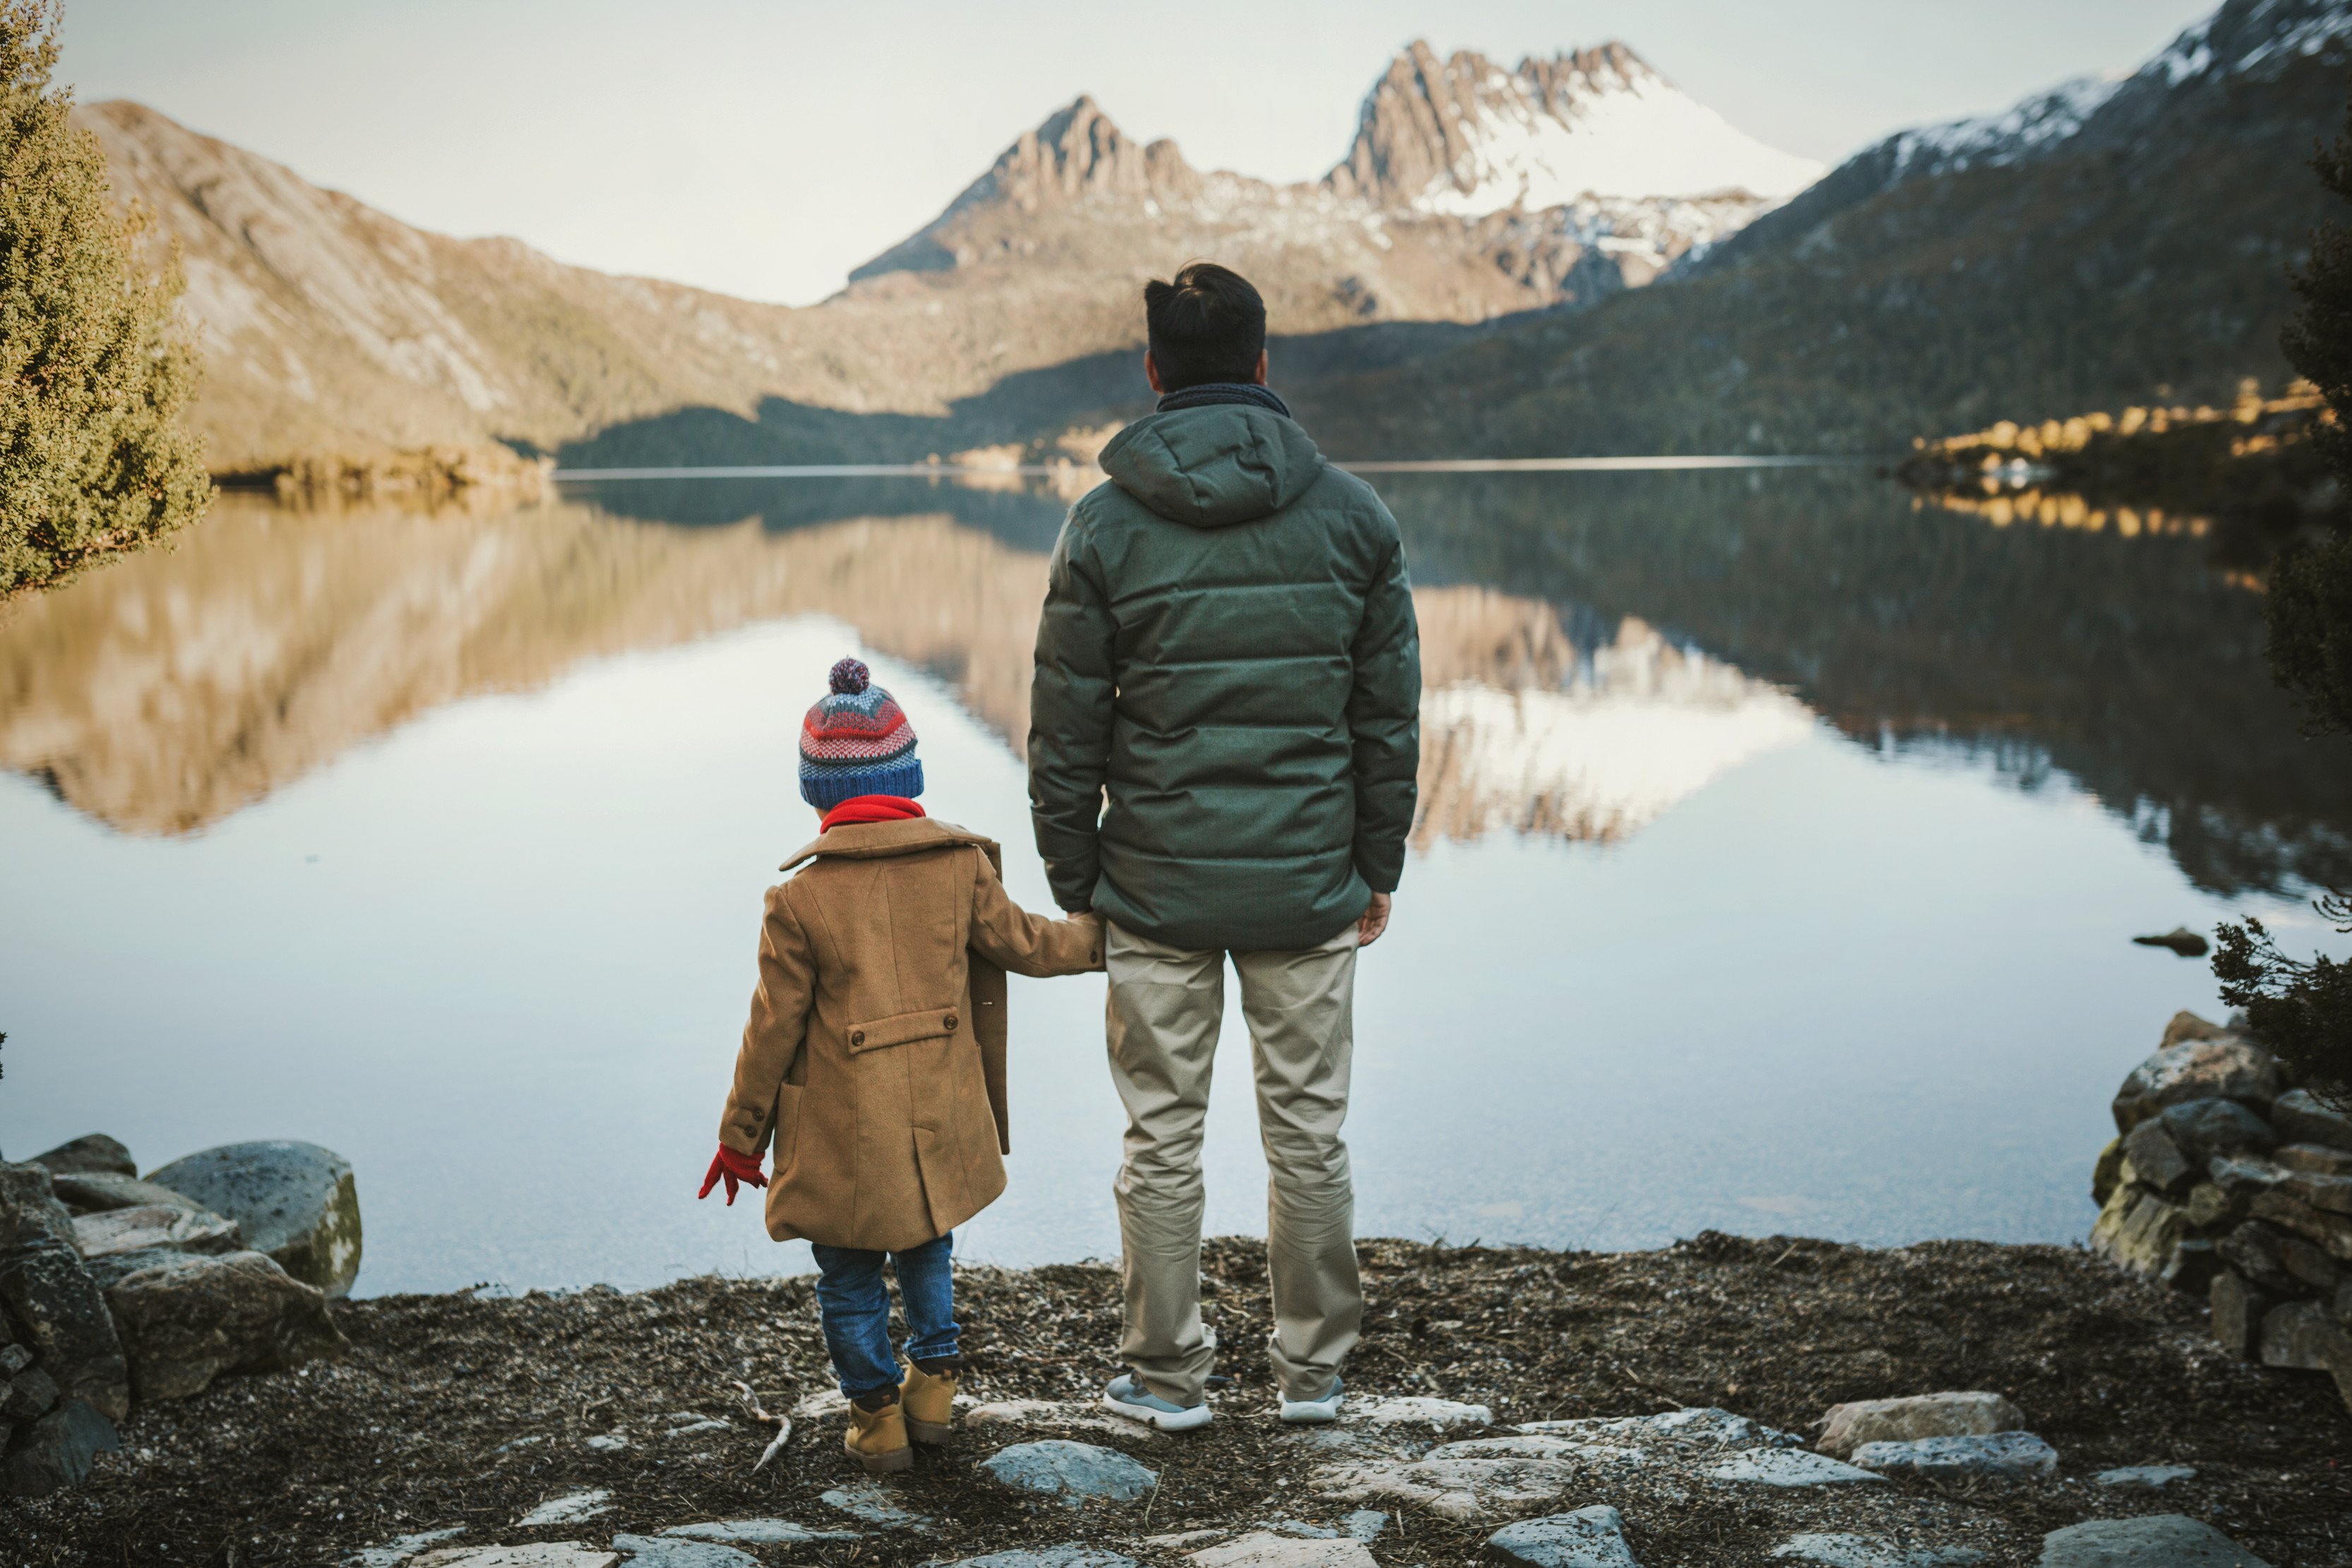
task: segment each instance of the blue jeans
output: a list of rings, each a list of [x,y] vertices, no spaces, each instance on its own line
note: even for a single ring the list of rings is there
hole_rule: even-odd
[[[908,1334],[905,1354],[910,1362],[940,1359],[957,1355],[960,1328],[954,1320],[950,1261],[952,1234],[894,1253],[813,1244],[813,1254],[821,1272],[816,1290],[826,1345],[844,1395],[850,1397],[899,1385],[902,1374],[889,1337],[889,1298],[881,1274],[886,1256],[894,1260]]]

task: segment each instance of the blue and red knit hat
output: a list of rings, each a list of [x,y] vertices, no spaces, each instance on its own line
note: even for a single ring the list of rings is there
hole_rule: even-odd
[[[828,810],[847,800],[865,795],[919,796],[923,788],[922,765],[916,753],[916,736],[898,703],[885,689],[871,684],[869,667],[855,658],[843,658],[829,671],[829,694],[806,711],[800,741],[799,779],[803,799],[820,810]]]

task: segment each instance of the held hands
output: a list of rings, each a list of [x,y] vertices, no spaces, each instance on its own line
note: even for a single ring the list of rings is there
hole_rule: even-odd
[[[727,1205],[731,1206],[737,1196],[740,1183],[763,1188],[768,1182],[757,1157],[740,1154],[721,1144],[697,1194],[698,1199],[707,1197],[719,1184],[724,1181]]]
[[[1389,923],[1392,904],[1392,895],[1385,893],[1374,893],[1367,908],[1359,922],[1359,947],[1369,946],[1385,931]]]

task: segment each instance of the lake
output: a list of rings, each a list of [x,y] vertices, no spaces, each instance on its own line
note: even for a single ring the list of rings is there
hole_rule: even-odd
[[[2059,527],[1924,508],[1864,471],[1382,476],[1411,549],[1424,643],[1423,813],[1391,935],[1362,961],[1352,1119],[1360,1233],[1617,1249],[1716,1228],[1895,1243],[1941,1235],[2061,1242],[2083,1237],[2109,1095],[2178,1008],[2220,1015],[2208,969],[2127,938],[2254,911],[2302,945],[2345,950],[2305,906],[2315,881],[2352,881],[2345,749],[2303,740],[2262,664],[2261,600],[2188,529]],[[750,994],[761,893],[813,826],[794,786],[795,726],[835,659],[855,652],[901,700],[920,737],[933,812],[1001,838],[1015,896],[1049,906],[1027,825],[1022,763],[1030,643],[1063,498],[1010,475],[990,486],[909,478],[601,483],[523,512],[304,514],[232,496],[175,551],[133,559],[0,616],[0,1148],[16,1159],[94,1129],[124,1138],[145,1167],[231,1139],[303,1137],[355,1163],[367,1229],[361,1291],[651,1284],[688,1273],[804,1270],[807,1249],[767,1242],[752,1209],[695,1202]],[[1101,981],[1013,982],[1012,1188],[961,1237],[964,1256],[1010,1264],[1115,1255],[1119,1110],[1102,1062]],[[1264,1181],[1235,1008],[1207,1149],[1211,1229],[1263,1232]]]

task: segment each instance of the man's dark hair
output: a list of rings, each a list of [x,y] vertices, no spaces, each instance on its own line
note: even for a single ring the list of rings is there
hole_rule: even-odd
[[[1180,269],[1173,282],[1153,279],[1144,289],[1149,347],[1161,378],[1164,392],[1211,383],[1251,382],[1265,345],[1266,313],[1260,293],[1242,276],[1213,263],[1193,262]]]

